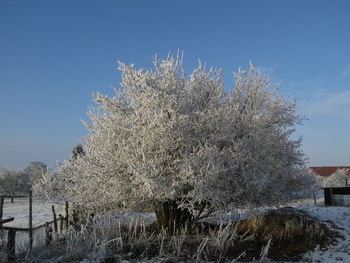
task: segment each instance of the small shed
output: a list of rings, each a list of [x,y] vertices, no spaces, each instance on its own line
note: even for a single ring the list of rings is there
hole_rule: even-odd
[[[324,193],[324,202],[326,206],[334,206],[332,205],[338,206],[336,205],[343,206],[349,206],[350,208],[350,187],[348,186],[346,187],[323,187]]]

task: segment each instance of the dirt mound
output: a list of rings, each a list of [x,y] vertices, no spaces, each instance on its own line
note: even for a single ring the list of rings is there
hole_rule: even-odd
[[[237,230],[243,235],[247,235],[249,242],[244,243],[244,238],[241,243],[237,244],[240,249],[249,249],[250,245],[253,248],[258,246],[271,240],[272,244],[269,251],[268,256],[275,260],[299,260],[304,253],[314,249],[315,249],[318,244],[321,248],[335,243],[337,238],[342,237],[339,233],[329,229],[329,227],[325,224],[301,210],[290,207],[286,207],[275,210],[270,210],[265,214],[249,218],[236,224]]]

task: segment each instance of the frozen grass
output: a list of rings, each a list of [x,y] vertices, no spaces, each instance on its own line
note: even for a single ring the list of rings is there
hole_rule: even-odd
[[[78,232],[72,229],[61,239],[54,242],[51,246],[44,250],[35,250],[30,258],[31,262],[89,262],[119,262],[123,261],[136,262],[177,262],[181,261],[186,262],[236,262],[240,261],[261,262],[269,262],[267,257],[285,261],[289,258],[295,260],[297,256],[300,260],[303,253],[317,248],[318,243],[324,248],[332,241],[335,234],[322,224],[318,224],[317,220],[297,210],[292,211],[296,213],[293,217],[289,209],[289,217],[281,219],[275,215],[271,214],[249,218],[243,221],[217,225],[207,224],[191,229],[181,229],[173,235],[168,235],[167,230],[157,231],[149,216],[143,218],[126,216],[102,216],[94,218],[90,223],[82,227]],[[291,244],[294,248],[290,250]]]
[[[55,242],[47,249],[34,251],[30,259],[33,262],[56,262],[54,261],[77,262],[81,261],[90,262],[118,262],[125,260],[132,262],[147,261],[157,262],[167,260],[171,262],[177,262],[181,261],[192,262],[212,261],[221,262],[225,261],[234,262],[243,257],[244,253],[232,250],[233,247],[241,238],[233,224],[225,225],[220,225],[213,229],[197,229],[193,231],[188,231],[188,229],[181,229],[174,235],[168,235],[167,230],[157,231],[152,224],[146,224],[141,218],[134,218],[125,224],[122,220],[109,216],[105,216],[97,218],[77,232],[72,229],[66,234],[64,240],[59,240]],[[269,241],[260,247],[257,255],[262,255],[262,259],[266,257],[270,243]]]
[[[26,257],[29,250],[29,232],[17,231],[16,234],[16,255],[20,255],[22,258]],[[33,248],[37,250],[42,250],[45,246],[46,241],[45,238],[46,237],[44,228],[41,228],[34,231],[33,232]],[[0,263],[4,263],[7,262],[7,237],[8,231],[6,230],[0,230]],[[59,234],[53,233],[57,236]]]

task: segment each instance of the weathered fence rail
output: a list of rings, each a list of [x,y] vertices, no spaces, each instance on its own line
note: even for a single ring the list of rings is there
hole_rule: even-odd
[[[21,198],[28,197],[28,195],[0,195],[0,198]]]
[[[13,229],[17,231],[21,231],[28,232],[30,231],[30,228],[13,227],[3,226],[0,228],[6,230]],[[55,220],[52,220],[36,226],[31,228],[33,231],[37,230],[46,226],[46,224],[54,224]],[[64,224],[66,223],[66,217],[61,216],[60,218],[56,219],[56,225],[59,220],[60,224],[61,225],[65,225],[65,230],[68,227]],[[8,220],[8,222],[12,221],[14,220],[13,216],[12,218],[6,219],[4,220]],[[59,231],[54,231],[57,232]],[[10,219],[12,220],[9,220]],[[61,229],[61,226],[60,227]],[[63,227],[62,228],[63,230]]]
[[[7,223],[13,221],[14,221],[14,217],[9,217],[11,218],[4,219],[0,219],[0,228],[2,224]]]
[[[14,261],[16,256],[16,236],[18,232],[24,232],[28,234],[32,233],[32,238],[33,236],[33,232],[40,229],[45,229],[45,244],[46,246],[50,245],[50,244],[53,239],[53,232],[55,232],[52,226],[54,224],[55,220],[51,220],[53,221],[46,222],[37,226],[33,227],[32,229],[28,228],[13,227],[5,226],[4,226],[0,229],[5,230],[7,230],[7,258],[9,262]],[[33,238],[31,241],[29,236],[29,247],[28,252],[30,253],[33,248]],[[60,222],[60,225],[63,225],[65,221],[65,217],[62,217],[57,220]],[[63,226],[61,231],[58,233],[63,233]]]
[[[24,198],[29,196],[27,195],[0,195],[0,198],[11,198],[11,203],[13,203],[15,198]]]

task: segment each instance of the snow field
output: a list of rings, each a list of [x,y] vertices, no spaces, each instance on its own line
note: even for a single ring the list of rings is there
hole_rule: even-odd
[[[3,218],[10,217],[15,217],[14,221],[5,224],[7,226],[23,228],[27,228],[29,225],[29,198],[15,198],[13,204],[9,198],[5,198],[4,205]],[[57,216],[61,213],[63,216],[64,208],[63,204],[52,203],[43,201],[42,200],[34,199],[32,209],[33,207],[33,227],[45,223],[45,222],[53,220],[52,210],[51,206],[54,205]]]

